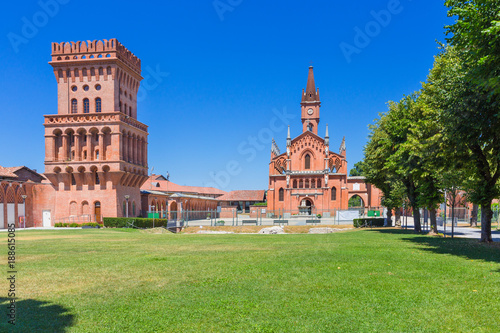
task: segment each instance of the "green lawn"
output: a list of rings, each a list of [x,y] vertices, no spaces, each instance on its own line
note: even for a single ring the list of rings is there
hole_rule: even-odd
[[[480,244],[472,240],[432,238],[398,230],[365,230],[323,235],[218,235],[152,234],[134,230],[108,230],[91,230],[21,231],[17,233],[18,253],[18,321],[16,327],[20,332],[346,332],[498,332],[500,325],[500,248]],[[0,331],[11,329],[3,315]],[[6,279],[1,279],[4,291],[8,289]],[[3,272],[8,271],[3,260]]]

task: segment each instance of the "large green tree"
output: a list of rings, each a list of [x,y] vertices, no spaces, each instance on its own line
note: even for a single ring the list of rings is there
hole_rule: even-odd
[[[462,168],[467,171],[463,184],[468,193],[469,201],[482,205],[481,226],[482,224],[481,241],[491,242],[491,219],[492,215],[491,206],[492,200],[500,195],[500,190],[498,183],[500,176],[500,98],[490,86],[477,84],[476,79],[472,80],[470,76],[470,66],[461,51],[454,47],[447,47],[436,59],[434,66],[429,75],[427,82],[424,86],[424,91],[433,107],[439,109],[439,122],[443,129],[443,136],[448,148],[454,150],[453,159],[462,163]]]

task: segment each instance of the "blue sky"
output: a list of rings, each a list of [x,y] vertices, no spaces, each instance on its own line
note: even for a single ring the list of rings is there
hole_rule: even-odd
[[[155,173],[170,174],[172,181],[182,185],[213,186],[226,190],[249,189],[267,189],[271,136],[285,151],[286,125],[291,125],[292,138],[301,133],[300,108],[301,91],[306,86],[308,66],[312,63],[322,102],[319,134],[323,136],[328,122],[330,131],[331,150],[337,152],[344,135],[346,139],[349,168],[362,159],[370,124],[386,107],[387,100],[397,100],[419,88],[432,65],[437,49],[436,40],[444,41],[444,26],[452,22],[442,1],[431,0],[287,1],[214,0],[180,1],[110,1],[42,0],[4,3],[1,15],[0,57],[2,61],[0,87],[1,139],[0,166],[25,166],[44,171],[43,114],[57,114],[56,80],[49,64],[51,42],[116,38],[142,60],[143,77],[148,80],[148,89],[141,88],[138,109],[138,119],[149,126],[149,167],[154,167]]]

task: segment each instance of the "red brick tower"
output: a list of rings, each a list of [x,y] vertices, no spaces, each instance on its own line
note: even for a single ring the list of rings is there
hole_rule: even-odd
[[[128,216],[138,216],[140,208],[140,187],[148,178],[147,153],[147,126],[137,120],[137,95],[141,79],[141,61],[115,39],[97,41],[61,43],[52,43],[52,64],[58,85],[58,115],[45,115],[45,175],[50,181],[55,190],[52,217],[54,222],[66,217],[96,216],[99,221],[101,216],[111,217],[124,216],[126,211],[125,206],[128,201]]]

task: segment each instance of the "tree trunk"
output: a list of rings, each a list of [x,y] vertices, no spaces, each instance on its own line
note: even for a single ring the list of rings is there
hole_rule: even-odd
[[[431,229],[436,235],[438,232],[437,225],[436,214],[437,216],[436,210],[437,209],[433,208],[429,210],[430,215],[430,219]]]
[[[477,204],[473,204],[473,207],[471,213],[471,222],[470,220],[471,227],[477,227],[478,208],[478,206]]]
[[[491,221],[493,214],[491,207],[492,200],[488,200],[486,201],[481,203],[481,242],[492,242],[491,227]]]
[[[415,233],[421,233],[422,229],[421,230],[420,213],[418,207],[412,207],[413,211],[414,223],[414,229]]]
[[[392,209],[388,208],[387,211],[387,216],[386,220],[387,222],[386,226],[388,227],[392,227]]]
[[[395,226],[401,226],[401,212],[400,208],[397,208],[395,211]]]

